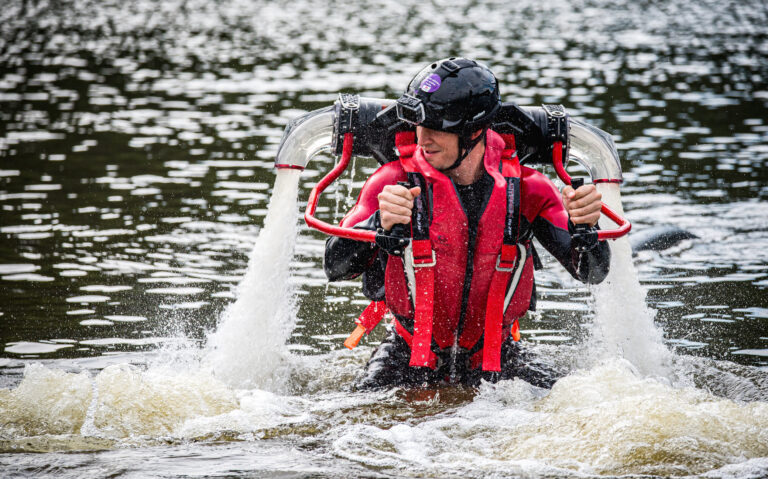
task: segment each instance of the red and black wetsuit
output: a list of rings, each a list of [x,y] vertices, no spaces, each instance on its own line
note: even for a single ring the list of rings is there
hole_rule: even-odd
[[[480,180],[471,186],[455,185],[450,179],[427,164],[418,148],[414,156],[417,165],[428,181],[431,204],[434,249],[437,253],[437,265],[445,267],[436,273],[434,327],[432,349],[438,360],[429,367],[408,367],[411,349],[408,343],[413,330],[413,305],[408,299],[401,258],[391,256],[374,245],[334,237],[327,241],[325,257],[325,271],[330,281],[353,278],[363,274],[363,293],[372,300],[385,300],[395,316],[397,329],[382,344],[369,362],[367,374],[360,385],[364,387],[417,384],[442,380],[447,376],[452,380],[473,385],[483,378],[493,380],[518,376],[547,387],[552,381],[540,375],[521,373],[518,366],[527,360],[513,341],[505,339],[501,352],[501,374],[484,372],[477,367],[482,358],[483,324],[481,320],[491,272],[501,240],[506,205],[500,161],[504,143],[498,135],[489,130],[484,161],[485,171]],[[521,167],[518,242],[533,253],[530,237],[535,237],[576,278],[584,282],[599,283],[608,273],[610,249],[604,242],[582,253],[571,247],[570,223],[559,193],[549,179],[533,169]],[[375,172],[363,187],[356,205],[341,223],[367,229],[380,228],[377,196],[384,186],[406,178],[400,163],[388,163]],[[535,308],[535,290],[533,282],[533,266],[535,254],[528,254],[520,285],[504,317],[505,327],[527,310]]]

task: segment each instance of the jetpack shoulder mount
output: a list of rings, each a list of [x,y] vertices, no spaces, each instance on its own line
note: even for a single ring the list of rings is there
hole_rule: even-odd
[[[353,133],[354,143],[352,152],[354,156],[372,157],[382,165],[399,159],[395,146],[395,134],[402,131],[415,130],[413,126],[399,119],[397,115],[394,100],[366,98],[342,93],[334,106],[334,124],[331,148],[334,154],[342,155],[344,135],[349,132]],[[504,103],[492,124],[491,129],[501,134],[514,134],[517,151],[521,164],[547,164],[551,162],[551,154],[554,141],[560,140],[567,144],[568,133],[567,124],[568,117],[561,105],[545,105],[541,107],[521,107],[514,103]]]
[[[361,241],[376,242],[376,232],[331,225],[314,217],[320,195],[347,167],[352,156],[372,157],[382,165],[399,159],[395,143],[395,134],[416,128],[398,118],[395,100],[363,97],[343,92],[333,106],[310,112],[292,120],[285,129],[275,161],[276,168],[304,169],[312,156],[323,150],[329,150],[336,155],[341,155],[341,161],[312,189],[305,214],[305,220],[309,226],[329,234]],[[544,105],[540,107],[523,107],[511,102],[503,104],[490,129],[502,134],[513,134],[521,165],[553,164],[558,175],[565,184],[571,184],[571,178],[564,169],[569,160],[574,160],[588,171],[594,183],[622,183],[620,160],[614,143],[609,134],[593,126],[571,117],[561,105]],[[603,204],[602,212],[618,225],[618,229],[598,231],[599,240],[619,238],[629,232],[631,224]]]

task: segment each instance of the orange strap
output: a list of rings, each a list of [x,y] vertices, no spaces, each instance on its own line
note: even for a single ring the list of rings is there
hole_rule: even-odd
[[[511,329],[511,334],[515,342],[519,342],[521,338],[519,322],[517,318],[516,318],[513,323]]]
[[[359,343],[362,338],[366,333],[366,329],[362,326],[358,324],[355,329],[348,337],[344,342],[344,346],[351,350],[355,348]]]
[[[344,342],[345,347],[349,349],[354,349],[358,344],[364,334],[369,334],[379,323],[388,311],[384,301],[372,301],[366,308],[356,321],[357,327]]]

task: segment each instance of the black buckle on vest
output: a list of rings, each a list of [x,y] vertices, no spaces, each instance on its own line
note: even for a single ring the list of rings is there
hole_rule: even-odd
[[[396,225],[388,232],[380,228],[379,228],[375,237],[376,244],[389,254],[396,256],[403,256],[405,249],[410,242],[410,237],[405,236],[403,233],[404,228],[398,228],[398,226],[404,227],[407,225]]]

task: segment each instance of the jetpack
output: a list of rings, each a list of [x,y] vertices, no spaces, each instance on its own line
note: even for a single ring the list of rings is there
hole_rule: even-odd
[[[275,168],[304,169],[314,154],[328,150],[341,158],[334,168],[312,189],[304,215],[307,225],[327,234],[350,239],[375,243],[396,253],[410,243],[410,235],[402,232],[369,231],[329,224],[315,217],[320,194],[341,175],[354,155],[374,158],[382,165],[399,159],[395,138],[398,133],[416,129],[414,125],[424,118],[423,106],[406,96],[398,100],[368,98],[342,93],[334,105],[307,113],[289,122],[282,138],[275,161]],[[522,165],[553,164],[559,178],[565,183],[577,187],[584,181],[581,177],[572,181],[565,168],[570,160],[574,160],[586,169],[594,183],[622,183],[622,175],[618,154],[611,136],[602,130],[569,116],[561,105],[543,105],[539,107],[521,107],[514,103],[504,103],[494,118],[491,129],[502,135],[513,135],[519,161]],[[603,203],[601,212],[618,226],[614,229],[593,230],[583,225],[577,225],[571,236],[577,250],[596,241],[619,238],[629,232],[631,224]],[[370,333],[386,314],[387,308],[383,301],[373,301],[356,321],[356,328],[344,343],[349,350],[356,346],[364,334]],[[510,333],[515,340],[521,339],[516,320]]]
[[[332,225],[315,217],[319,198],[323,191],[340,176],[347,167],[352,156],[373,157],[382,165],[399,159],[395,143],[396,133],[415,129],[409,117],[419,112],[411,110],[407,101],[361,97],[357,95],[342,93],[332,106],[307,113],[292,120],[285,129],[275,161],[275,168],[304,169],[312,157],[323,150],[342,157],[334,168],[312,189],[304,215],[307,225],[327,234],[360,241],[372,242],[387,241],[376,237],[383,233]],[[565,168],[572,159],[587,170],[593,183],[622,183],[622,175],[619,157],[613,139],[606,132],[570,116],[562,105],[543,105],[539,107],[523,107],[513,103],[504,103],[490,127],[499,134],[514,134],[518,158],[522,165],[552,164],[559,178],[569,186],[572,181]],[[604,229],[596,232],[598,241],[620,238],[630,231],[632,224],[603,203],[601,212],[618,226],[614,229]]]

